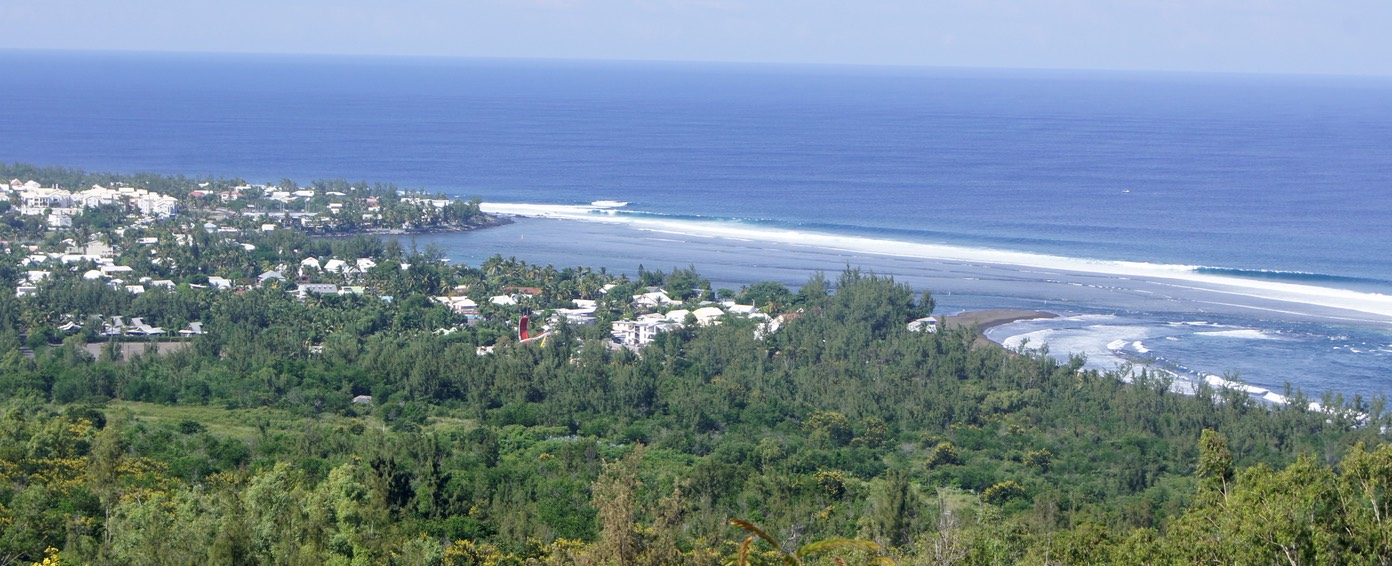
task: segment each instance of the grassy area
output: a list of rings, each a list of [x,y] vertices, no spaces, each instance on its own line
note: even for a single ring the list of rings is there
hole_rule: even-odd
[[[467,430],[472,429],[478,426],[477,422],[473,419],[439,416],[428,417],[425,429],[439,432],[443,432],[451,430]]]
[[[235,437],[245,440],[254,439],[262,426],[272,430],[290,430],[304,419],[284,410],[265,407],[246,409],[229,409],[212,406],[176,406],[130,401],[113,401],[107,404],[106,412],[109,419],[113,414],[125,413],[140,421],[175,425],[186,420],[198,422],[215,435]],[[325,422],[340,421],[347,425],[352,419],[343,416],[326,414],[319,418]]]
[[[297,416],[285,410],[266,407],[243,409],[230,409],[213,406],[178,406],[129,401],[110,401],[105,408],[108,418],[117,414],[126,413],[135,420],[153,423],[176,425],[186,420],[201,423],[211,434],[248,440],[257,436],[263,426],[272,431],[284,431],[297,430],[309,417]],[[315,418],[318,422],[330,425],[350,425],[355,422],[360,422],[369,427],[385,428],[386,424],[376,416],[351,417],[325,413]],[[477,424],[474,420],[452,417],[437,416],[428,418],[426,430],[444,431],[474,428]]]

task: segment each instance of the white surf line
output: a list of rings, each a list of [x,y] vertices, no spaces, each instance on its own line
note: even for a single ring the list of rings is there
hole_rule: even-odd
[[[1220,306],[1299,316],[1307,316],[1341,322],[1367,322],[1366,318],[1351,317],[1296,311],[1251,305],[1215,301],[1201,300],[1195,300],[1192,302]],[[1184,287],[1182,288],[1193,289],[1223,293],[1223,291],[1213,289],[1192,287]]]
[[[1311,285],[1246,279],[1230,276],[1196,273],[1197,266],[1143,263],[1130,261],[1098,260],[982,248],[921,243],[744,225],[737,222],[697,221],[643,218],[607,213],[616,209],[584,205],[555,205],[520,203],[482,203],[484,212],[558,219],[621,224],[688,235],[760,241],[857,253],[931,260],[1027,267],[1077,273],[1156,280],[1182,281],[1203,287],[1175,287],[1359,312],[1384,318],[1386,323],[1392,323],[1392,296]]]

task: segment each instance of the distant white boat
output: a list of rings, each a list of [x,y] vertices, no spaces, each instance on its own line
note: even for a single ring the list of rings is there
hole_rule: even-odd
[[[604,208],[614,208],[626,206],[630,203],[625,201],[605,200],[596,200],[591,203],[592,206]]]

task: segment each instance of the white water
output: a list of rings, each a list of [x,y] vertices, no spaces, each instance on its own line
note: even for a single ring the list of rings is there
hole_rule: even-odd
[[[1142,280],[1175,289],[1207,292],[1230,297],[1233,303],[1209,301],[1217,305],[1337,320],[1342,318],[1392,324],[1392,296],[1329,287],[1252,279],[1196,272],[1197,266],[1077,258],[1004,250],[976,248],[763,227],[728,221],[700,221],[643,217],[616,213],[617,203],[603,202],[604,206],[489,202],[481,206],[487,213],[582,221],[626,224],[634,228],[695,237],[714,237],[742,241],[755,241],[850,252],[939,261],[1014,266]],[[1296,304],[1344,311],[1343,315],[1297,309]],[[1273,301],[1293,306],[1289,308],[1273,308],[1258,302]]]

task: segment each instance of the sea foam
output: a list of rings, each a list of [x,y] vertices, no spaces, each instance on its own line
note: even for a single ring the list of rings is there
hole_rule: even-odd
[[[1237,330],[1211,331],[1198,332],[1195,334],[1207,336],[1231,338],[1257,340],[1274,340],[1278,338],[1260,330],[1250,329],[1239,329]]]
[[[1377,321],[1392,323],[1392,296],[1309,284],[1246,278],[1219,273],[1201,266],[1078,258],[1016,251],[906,241],[769,227],[728,220],[700,220],[661,218],[645,214],[637,215],[613,206],[485,202],[481,208],[488,213],[594,222],[619,223],[643,230],[656,230],[693,236],[707,236],[869,254],[978,265],[982,264],[1023,267],[1133,279],[1233,297],[1307,305],[1370,315]],[[1242,302],[1226,304],[1244,308],[1317,316],[1313,313],[1284,310]]]

